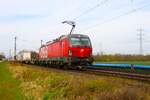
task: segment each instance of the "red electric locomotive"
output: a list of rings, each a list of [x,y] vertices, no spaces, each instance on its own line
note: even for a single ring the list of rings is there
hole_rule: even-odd
[[[73,30],[75,27],[75,23],[71,21],[66,21],[62,22],[65,23],[69,24],[73,26],[69,35],[64,35],[51,42],[47,42],[46,45],[44,45],[40,48],[39,53],[39,59],[40,63],[48,65],[60,65],[66,67],[82,68],[88,65],[91,65],[93,61],[92,54],[92,47],[91,42],[88,36],[87,35],[77,34],[71,34]]]
[[[39,59],[44,63],[52,65],[61,65],[66,67],[67,65],[71,67],[73,66],[82,67],[86,66],[87,65],[91,65],[93,61],[92,54],[92,46],[89,37],[87,35],[75,34],[71,34],[69,35],[61,36],[61,37],[57,39],[52,42],[48,42],[45,46],[44,44],[40,49],[39,54]]]

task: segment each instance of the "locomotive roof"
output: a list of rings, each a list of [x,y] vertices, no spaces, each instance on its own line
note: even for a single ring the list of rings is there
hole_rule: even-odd
[[[89,37],[87,35],[79,34],[71,34],[67,35],[63,35],[58,38],[57,38],[52,41],[48,41],[45,46],[44,44],[41,48],[44,47],[49,44],[54,43],[65,38],[74,37]]]

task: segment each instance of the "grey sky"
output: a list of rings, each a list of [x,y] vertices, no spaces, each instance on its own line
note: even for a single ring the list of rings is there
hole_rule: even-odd
[[[98,52],[102,50],[106,53],[110,53],[135,54],[139,54],[139,43],[137,33],[138,35],[137,29],[142,28],[144,29],[144,42],[143,46],[145,54],[150,54],[150,32],[149,28],[150,24],[150,0],[33,0],[0,0],[0,52],[5,52],[8,56],[9,49],[13,49],[14,40],[13,42],[14,35],[18,37],[17,44],[18,44],[17,51],[24,49],[31,50],[38,50],[40,43],[41,38],[45,42],[54,39],[59,36],[68,33],[70,29],[70,26],[61,24],[62,21],[67,20],[73,20],[78,24],[74,33],[85,34],[89,35],[92,41],[93,46],[94,50],[94,53]],[[108,20],[131,11],[137,8],[144,6],[144,5],[148,5],[148,6],[133,13],[126,15],[122,16],[111,21]],[[94,8],[93,7],[101,3],[100,7]],[[106,1],[102,5],[101,2]],[[93,10],[89,11],[90,8]]]

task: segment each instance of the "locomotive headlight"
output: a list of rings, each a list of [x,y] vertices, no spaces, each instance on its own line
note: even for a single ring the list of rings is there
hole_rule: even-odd
[[[70,55],[68,56],[72,56],[72,51],[70,49],[68,54]]]

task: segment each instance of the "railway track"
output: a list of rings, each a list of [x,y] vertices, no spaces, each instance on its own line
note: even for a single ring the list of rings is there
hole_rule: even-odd
[[[37,67],[38,68],[48,70],[46,71],[50,70],[53,71],[51,70],[58,71],[63,71],[68,72],[72,74],[78,73],[91,74],[98,75],[107,76],[111,76],[124,78],[136,80],[150,83],[150,75],[148,75],[133,73],[129,72],[128,74],[128,72],[124,72],[112,70],[102,69],[93,69],[89,68],[85,70],[81,70],[83,71],[79,70],[67,69],[67,70],[55,68],[50,67],[46,67],[37,65],[30,65],[30,67],[35,67],[33,68]],[[25,63],[24,65],[26,65]]]
[[[132,73],[128,72],[130,73],[125,72],[110,70],[108,70],[104,69],[106,70],[102,69],[87,69],[86,71],[89,73],[99,75],[114,76],[125,78],[137,80],[142,81],[149,82],[150,84],[150,75],[139,74],[135,73]]]

